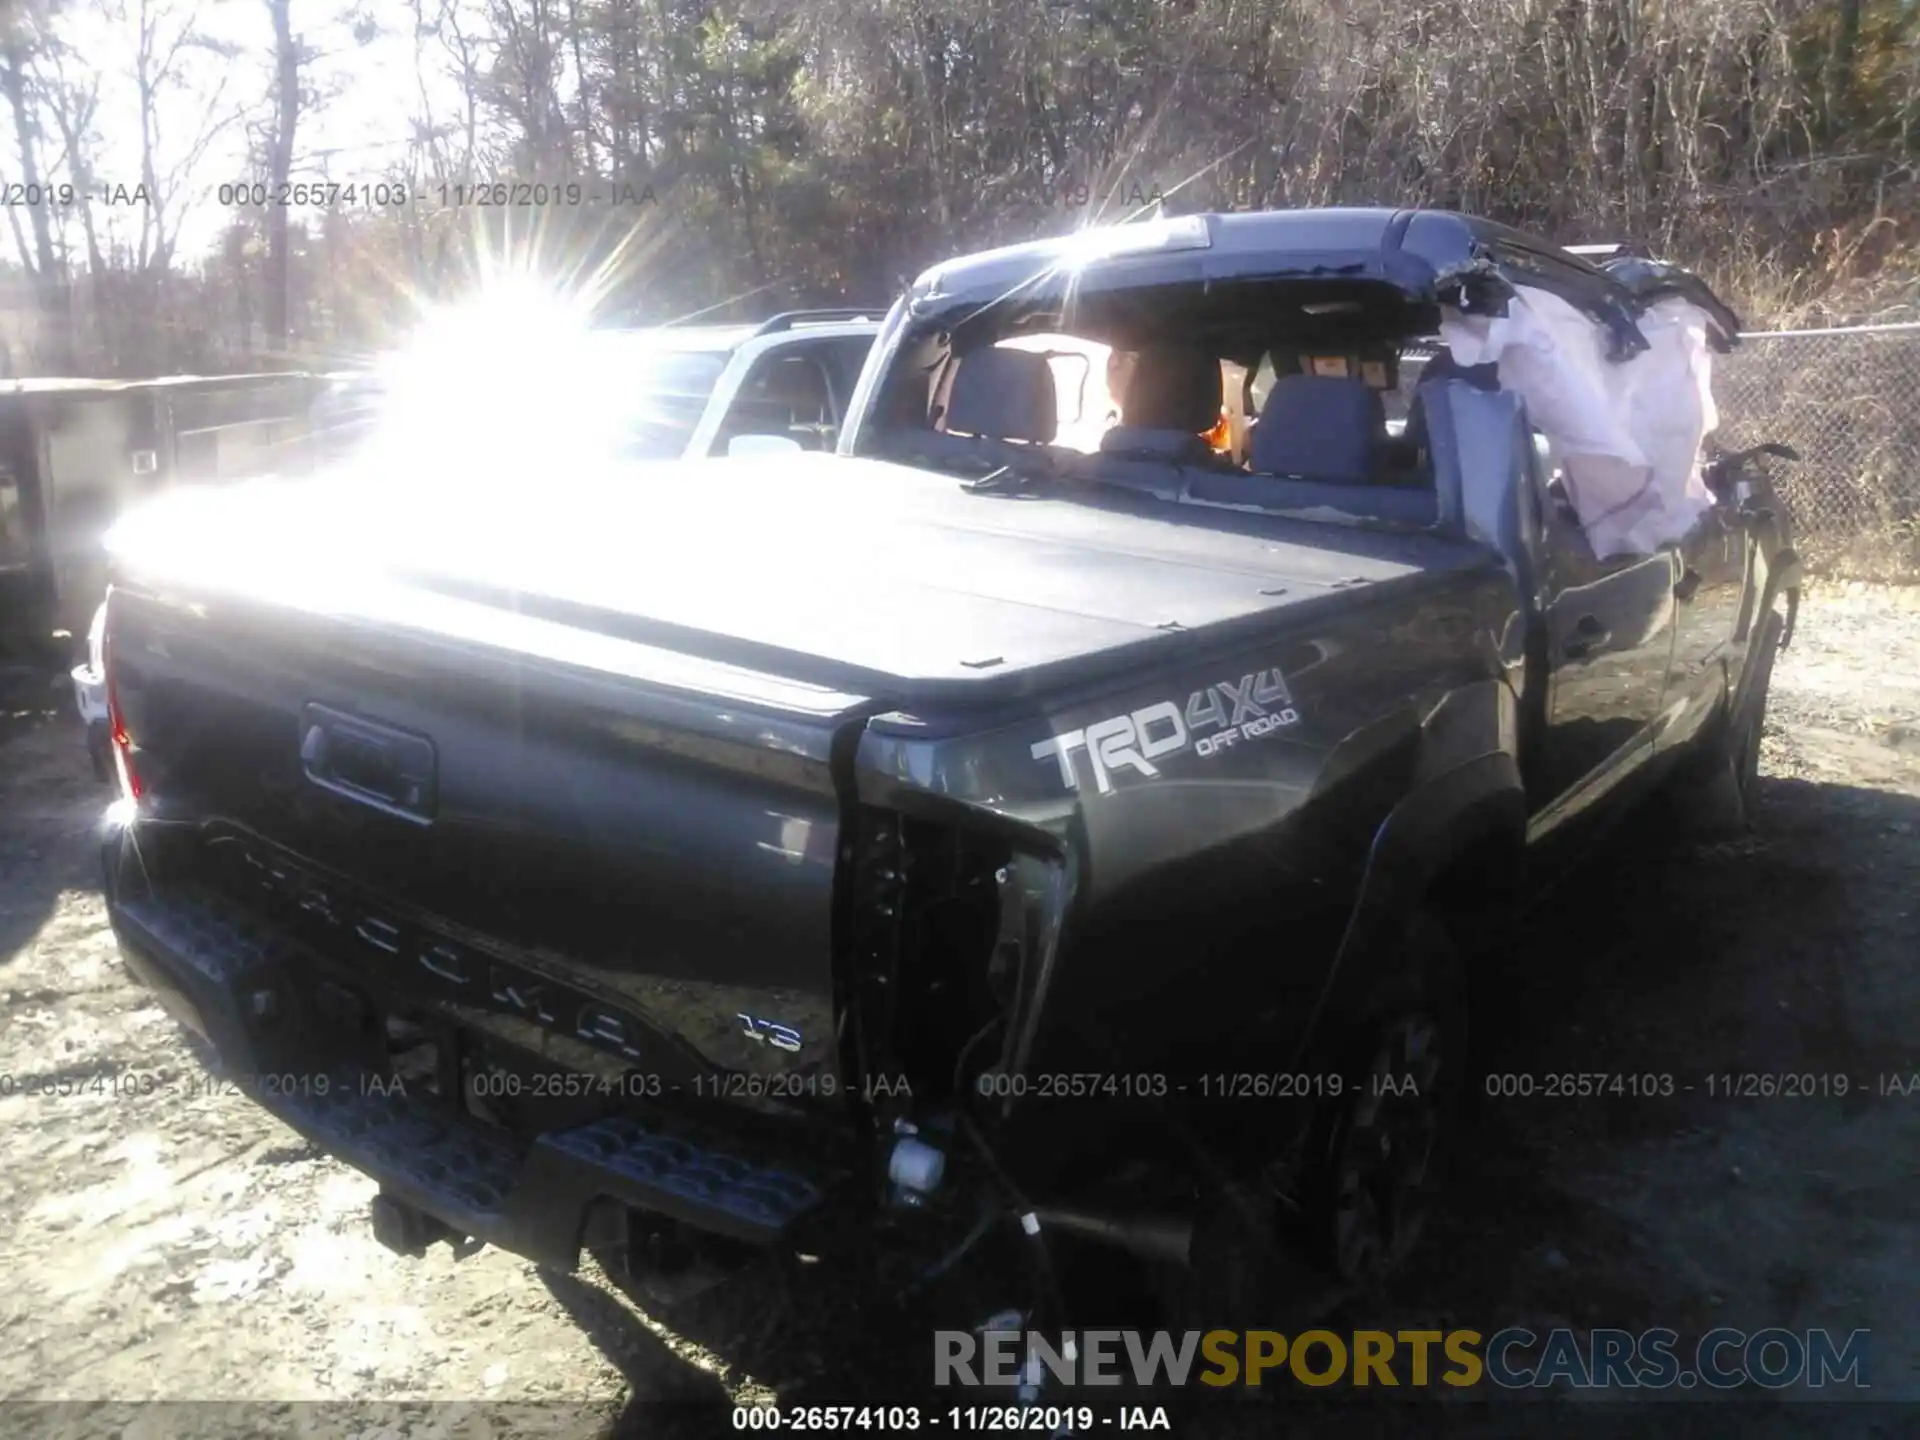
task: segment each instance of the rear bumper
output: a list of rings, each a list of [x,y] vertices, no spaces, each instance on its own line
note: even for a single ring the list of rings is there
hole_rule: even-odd
[[[822,1208],[834,1177],[750,1158],[731,1137],[692,1126],[682,1117],[624,1112],[520,1141],[458,1113],[454,1106],[356,1061],[345,1039],[329,1057],[325,1041],[312,954],[301,940],[203,890],[185,884],[159,890],[144,884],[126,832],[107,824],[100,835],[109,915],[125,964],[172,1016],[215,1050],[219,1069],[264,1108],[325,1151],[375,1179],[389,1195],[439,1220],[455,1232],[563,1270],[576,1266],[582,1245],[617,1238],[625,1209],[647,1211],[707,1232],[757,1244],[780,1240]]]
[[[73,667],[70,676],[74,689],[77,709],[83,721],[90,727],[96,724],[105,725],[109,716],[104,675],[90,664]]]
[[[110,783],[114,778],[110,738],[110,727],[104,675],[97,669],[90,664],[74,667],[70,676],[74,688],[76,707],[85,727],[86,744],[96,779]]]

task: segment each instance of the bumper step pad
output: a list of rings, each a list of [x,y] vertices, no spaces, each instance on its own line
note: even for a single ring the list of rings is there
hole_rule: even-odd
[[[646,1198],[635,1202],[665,1215],[748,1240],[772,1238],[817,1204],[822,1194],[812,1182],[785,1171],[757,1166],[736,1156],[701,1147],[685,1137],[649,1128],[634,1117],[618,1116],[541,1138],[529,1163],[620,1177],[625,1193]]]
[[[491,1241],[504,1234],[506,1198],[515,1188],[519,1165],[509,1146],[398,1094],[361,1093],[362,1079],[345,1073],[334,1076],[326,1094],[263,1095],[255,1097],[269,1110],[332,1155],[381,1181],[383,1188],[434,1216],[461,1234]]]
[[[621,1114],[541,1136],[522,1155],[507,1139],[455,1114],[444,1102],[415,1094],[363,1071],[341,1070],[296,1091],[250,1092],[254,1100],[324,1150],[372,1177],[397,1198],[435,1217],[460,1234],[564,1270],[576,1266],[588,1213],[599,1199],[649,1210],[707,1231],[754,1243],[772,1242],[822,1201],[823,1183],[790,1171],[749,1161],[680,1122]],[[131,969],[144,981],[195,1012],[186,1022],[209,1039],[232,1073],[273,1073],[266,1046],[247,1018],[247,995],[287,985],[287,967],[305,951],[302,942],[207,890],[187,886],[175,892],[114,896],[110,915]]]

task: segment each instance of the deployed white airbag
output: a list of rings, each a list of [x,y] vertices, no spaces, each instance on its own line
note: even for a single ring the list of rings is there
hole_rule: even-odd
[[[1650,552],[1683,537],[1713,502],[1699,471],[1703,441],[1719,422],[1712,394],[1708,314],[1686,300],[1670,296],[1653,305],[1636,321],[1651,348],[1620,364],[1608,361],[1604,328],[1557,294],[1519,286],[1503,317],[1469,316],[1449,308],[1443,312],[1441,335],[1459,365],[1495,364],[1501,387],[1522,397],[1534,425],[1547,435],[1564,464],[1570,497],[1596,556]]]

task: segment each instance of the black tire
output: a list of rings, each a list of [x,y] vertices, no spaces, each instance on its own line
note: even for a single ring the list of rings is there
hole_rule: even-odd
[[[1302,1145],[1275,1156],[1268,1174],[1203,1193],[1188,1265],[1152,1267],[1170,1329],[1273,1325],[1278,1314],[1297,1324],[1312,1324],[1343,1296],[1384,1279],[1413,1251],[1446,1171],[1469,1070],[1465,976],[1452,935],[1436,914],[1420,909],[1404,929],[1404,939],[1336,1052],[1341,1088],[1315,1114]],[[1426,1045],[1423,1059],[1440,1061],[1421,1097],[1432,1103],[1431,1126],[1415,1185],[1383,1206],[1356,1176],[1349,1159],[1386,1108],[1369,1102],[1396,1098],[1372,1093],[1369,1076],[1400,1063],[1405,1074],[1418,1068],[1406,1054],[1411,1022],[1423,1018],[1441,1043]],[[1356,1221],[1385,1213],[1392,1233],[1373,1244],[1355,1231]]]
[[[1377,1284],[1400,1266],[1416,1246],[1445,1173],[1467,1074],[1467,1010],[1464,977],[1452,935],[1434,914],[1421,910],[1410,919],[1399,955],[1355,1028],[1342,1071],[1341,1100],[1327,1108],[1315,1130],[1303,1192],[1307,1238],[1315,1257],[1344,1284]]]

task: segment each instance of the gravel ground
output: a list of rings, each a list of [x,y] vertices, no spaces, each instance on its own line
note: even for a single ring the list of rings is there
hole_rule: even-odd
[[[1687,1336],[1717,1326],[1870,1329],[1874,1395],[1920,1402],[1920,974],[1920,592],[1853,586],[1814,595],[1776,672],[1755,835],[1689,850],[1639,824],[1571,893],[1528,923],[1525,956],[1499,1012],[1475,1017],[1502,1072],[1672,1072],[1689,1088],[1659,1100],[1483,1099],[1463,1177],[1415,1266],[1385,1294],[1347,1301],[1324,1321],[1340,1327],[1671,1326]],[[561,1278],[496,1252],[399,1262],[374,1244],[364,1218],[372,1183],[328,1160],[240,1097],[206,1091],[184,1036],[121,971],[96,892],[86,827],[107,797],[89,773],[66,695],[18,672],[0,690],[0,1078],[0,1245],[0,1397],[18,1402],[275,1401],[281,1412],[0,1407],[0,1418],[38,1434],[259,1432],[322,1413],[293,1402],[487,1400],[485,1435],[580,1434],[594,1419],[643,1418],[652,1434],[729,1431],[731,1398],[768,1391],[847,1404],[900,1348],[900,1326],[854,1282],[774,1265],[672,1304],[593,1271]],[[1710,1093],[1706,1076],[1741,1072],[1847,1075],[1849,1095],[1731,1100]],[[357,1434],[445,1435],[452,1411],[418,1405],[361,1414]],[[1185,1416],[1182,1434],[1271,1429],[1268,1410]],[[22,1096],[19,1083],[54,1076],[81,1082],[75,1094]],[[112,1093],[112,1077],[154,1076],[166,1094]],[[1916,1409],[1885,1433],[1913,1433]]]

